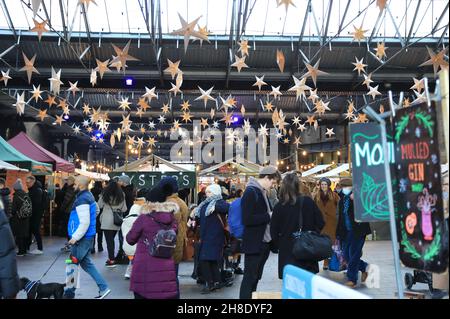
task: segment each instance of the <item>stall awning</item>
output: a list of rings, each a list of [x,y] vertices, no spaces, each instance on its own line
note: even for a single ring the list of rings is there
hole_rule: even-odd
[[[235,157],[227,160],[223,162],[210,167],[200,171],[199,175],[204,175],[212,173],[229,164],[235,165],[235,168],[240,172],[252,174],[258,174],[260,170],[262,167],[261,166],[257,164],[241,158],[235,158]]]
[[[1,160],[0,161],[0,170],[6,170],[23,171],[28,172],[28,170],[24,169],[18,167],[8,163]]]
[[[7,162],[24,169],[30,170],[33,175],[48,175],[52,174],[52,165],[34,160],[23,154],[12,146],[7,142],[0,136],[0,157],[3,161]]]
[[[324,165],[318,165],[302,173],[302,177],[305,177],[319,172],[324,170],[333,164],[326,164]]]
[[[110,179],[110,178],[107,174],[103,174],[99,173],[85,171],[80,169],[75,169],[75,173],[81,175],[82,175],[97,181],[109,181]]]
[[[340,174],[347,171],[348,173],[349,169],[349,165],[347,162],[346,164],[342,164],[339,166],[327,172],[316,176],[317,178],[328,177],[336,177],[340,176]]]
[[[19,134],[9,140],[8,143],[21,152],[32,159],[40,162],[49,163],[53,165],[53,169],[57,171],[61,171],[70,173],[74,172],[75,168],[74,164],[73,164],[54,154],[44,148],[31,139],[28,135],[21,131]]]

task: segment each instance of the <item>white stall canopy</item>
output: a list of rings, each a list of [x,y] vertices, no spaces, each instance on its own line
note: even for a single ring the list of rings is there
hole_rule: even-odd
[[[341,173],[348,172],[349,170],[349,165],[347,162],[346,164],[342,164],[339,166],[327,172],[316,176],[317,178],[328,177],[336,177],[340,176]]]
[[[301,176],[304,177],[309,176],[324,170],[331,166],[333,164],[326,164],[322,165],[318,165],[304,172],[303,172]]]

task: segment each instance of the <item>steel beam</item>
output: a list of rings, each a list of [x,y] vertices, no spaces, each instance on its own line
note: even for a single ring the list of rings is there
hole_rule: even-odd
[[[445,34],[448,30],[449,29],[449,25],[448,23],[446,27],[442,33],[441,37],[440,37],[438,42],[436,46],[437,47],[439,47],[443,41]]]
[[[233,41],[235,17],[236,5],[236,0],[233,0],[232,10],[231,23],[229,39],[228,44],[228,52],[233,52]],[[230,60],[227,64],[228,64],[226,72],[226,76],[225,87],[228,88],[229,84],[229,78],[231,70],[231,64],[233,57],[231,55]]]
[[[381,18],[384,12],[380,10],[380,11],[375,24],[373,28],[372,32],[367,42],[368,46],[370,44],[373,38],[376,33],[377,28],[379,23],[381,22]]]
[[[3,8],[3,10],[6,16],[8,24],[13,33],[15,39],[17,39],[18,36],[13,24],[9,11],[6,4],[5,0],[2,0]]]
[[[397,35],[401,43],[402,47],[406,46],[403,38],[401,35],[399,28],[396,23],[391,11],[388,5],[386,5],[386,9],[389,15],[396,30]]]
[[[449,7],[449,2],[447,1],[446,7],[444,9],[441,14],[432,30],[431,34],[434,35],[435,32],[439,26],[439,25],[441,22],[445,14]]]
[[[329,8],[327,16],[327,20],[324,32],[321,43],[322,45],[325,41],[327,36],[328,30],[330,19],[331,12],[332,10],[333,0],[330,0],[329,4]]]
[[[339,35],[342,30],[343,24],[344,26],[344,21],[348,11],[351,0],[348,0],[345,10],[344,9],[344,14],[343,14],[341,22],[339,26],[338,30],[337,34],[338,33]]]
[[[59,3],[61,18],[63,26],[63,30],[64,36],[68,41],[68,34],[67,27],[64,15],[63,5],[62,0],[59,0]]]

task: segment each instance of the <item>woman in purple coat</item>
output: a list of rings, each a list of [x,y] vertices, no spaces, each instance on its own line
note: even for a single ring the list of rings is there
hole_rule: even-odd
[[[131,245],[137,244],[136,253],[133,261],[133,265],[130,283],[130,290],[133,291],[136,299],[174,299],[177,295],[177,285],[175,267],[174,259],[159,258],[151,256],[148,248],[144,242],[147,239],[151,243],[158,230],[171,228],[177,232],[177,223],[173,215],[179,210],[178,205],[172,202],[166,202],[166,196],[160,187],[155,187],[145,196],[148,202],[142,207],[141,214],[135,222],[126,237],[127,242]]]

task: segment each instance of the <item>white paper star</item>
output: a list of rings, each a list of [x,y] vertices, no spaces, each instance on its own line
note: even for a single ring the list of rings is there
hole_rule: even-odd
[[[22,92],[22,94],[17,93],[17,99],[15,104],[12,105],[16,107],[17,114],[20,115],[24,114],[24,110],[26,103],[24,100],[25,98],[25,92]]]
[[[334,128],[328,129],[330,128],[326,128],[326,132],[325,135],[329,138],[331,138],[331,136],[335,135],[334,130]]]
[[[151,88],[153,89],[149,89],[146,87],[145,86],[146,92],[144,95],[142,95],[143,98],[147,98],[149,102],[151,102],[153,98],[158,98],[157,94],[155,92],[156,87]]]
[[[379,85],[376,85],[378,86],[372,88],[372,87],[369,86],[369,93],[368,91],[367,95],[371,95],[374,100],[376,95],[381,95],[381,94],[378,90]]]
[[[4,81],[4,85],[7,86],[8,80],[12,79],[9,75],[10,69],[9,69],[5,72],[1,71],[2,75],[2,78],[1,76],[0,81]]]
[[[61,74],[61,69],[57,72],[56,73],[53,67],[52,68],[52,74],[51,78],[47,79],[50,81],[50,90],[51,90],[53,94],[58,95],[60,91],[60,86],[64,83],[60,80]]]
[[[164,115],[160,115],[159,117],[159,121],[161,124],[165,123],[166,118],[165,117]]]
[[[276,99],[277,96],[281,96],[283,94],[280,91],[280,87],[282,86],[275,87],[271,86],[272,90],[269,94],[269,95],[273,95]]]

